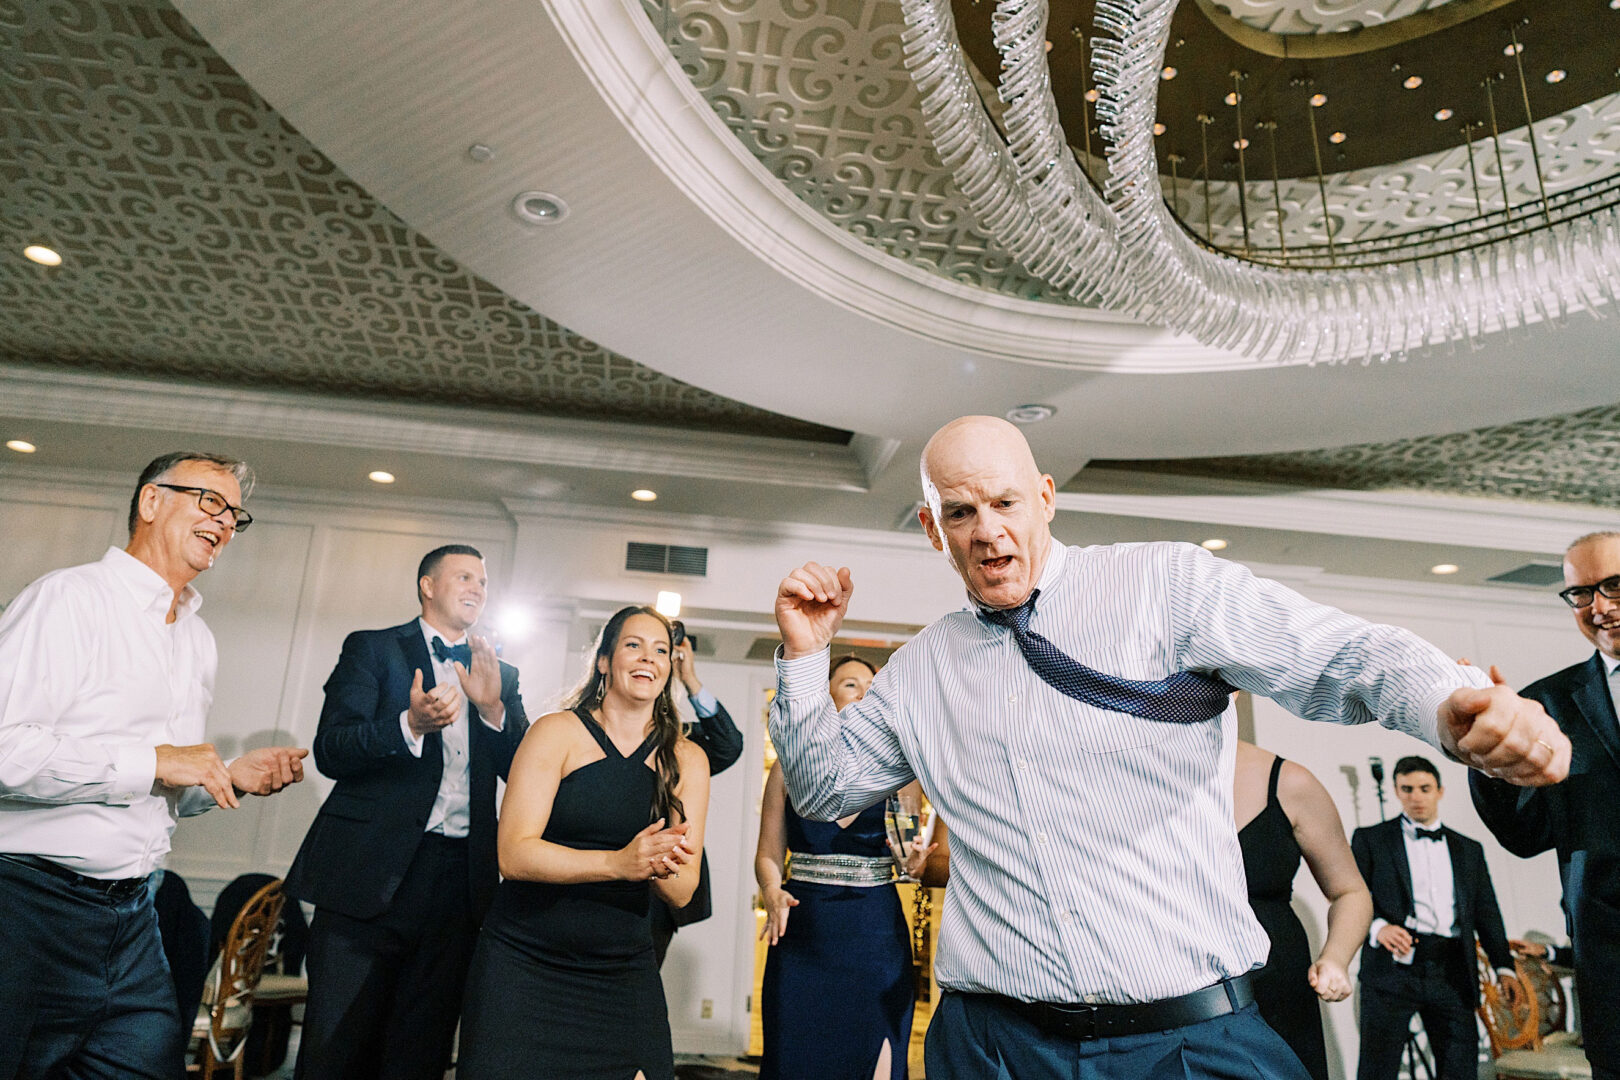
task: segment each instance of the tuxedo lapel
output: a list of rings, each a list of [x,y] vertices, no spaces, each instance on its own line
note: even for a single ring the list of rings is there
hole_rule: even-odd
[[[1587,666],[1585,676],[1575,687],[1572,696],[1582,719],[1589,727],[1617,765],[1620,766],[1620,724],[1617,720],[1608,686],[1607,670],[1600,654],[1594,653]]]
[[[1453,879],[1453,893],[1454,919],[1460,936],[1466,937],[1473,926],[1471,876],[1467,872],[1469,868],[1465,865],[1466,853],[1457,836],[1448,828],[1444,828],[1444,837],[1450,861]]]
[[[400,648],[405,660],[406,686],[410,687],[416,670],[422,671],[424,692],[432,690],[436,684],[435,672],[419,622],[413,621],[398,628]],[[442,767],[442,737],[439,732],[433,731],[424,736],[422,744],[422,760],[430,761],[437,767]]]
[[[1398,816],[1385,831],[1386,841],[1390,848],[1389,855],[1396,870],[1396,879],[1401,889],[1404,901],[1403,920],[1415,914],[1414,886],[1401,820]]]

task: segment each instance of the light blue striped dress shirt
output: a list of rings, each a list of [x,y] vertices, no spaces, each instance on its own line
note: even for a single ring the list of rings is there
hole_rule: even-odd
[[[967,609],[937,620],[894,654],[862,700],[836,713],[827,691],[827,654],[780,661],[770,726],[794,808],[805,817],[827,821],[856,812],[917,777],[951,831],[951,875],[934,971],[941,986],[1054,1002],[1140,1002],[1184,994],[1262,965],[1270,945],[1249,907],[1232,806],[1235,711],[1197,725],[1153,721],[1090,706],[1053,690],[1028,666],[1007,629],[987,624]],[[1181,670],[1208,671],[1311,719],[1347,723],[1380,722],[1437,746],[1437,707],[1455,688],[1490,682],[1407,631],[1365,621],[1322,605],[1193,545],[1161,543],[1072,548],[1052,542],[1031,627],[1082,664],[1136,681],[1159,679]]]

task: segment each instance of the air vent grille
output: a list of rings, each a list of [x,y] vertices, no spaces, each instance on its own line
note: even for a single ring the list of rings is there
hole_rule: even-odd
[[[1561,566],[1556,564],[1532,562],[1485,579],[1493,583],[1525,586],[1541,588],[1563,583],[1563,575]]]
[[[627,546],[625,565],[626,571],[705,577],[707,572],[708,549],[703,547],[655,544],[631,541]]]

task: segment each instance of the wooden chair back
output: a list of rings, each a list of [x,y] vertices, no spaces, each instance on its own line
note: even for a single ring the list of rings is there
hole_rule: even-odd
[[[209,1080],[220,1070],[229,1067],[237,1080],[243,1076],[243,1052],[251,1019],[253,998],[283,905],[282,883],[278,878],[259,889],[239,911],[225,939],[217,967],[208,1017],[208,1028],[196,1061],[187,1070],[199,1072],[204,1080]]]

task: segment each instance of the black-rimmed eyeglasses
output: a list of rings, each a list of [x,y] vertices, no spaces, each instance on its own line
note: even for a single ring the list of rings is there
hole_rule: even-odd
[[[1620,574],[1605,579],[1593,585],[1584,585],[1574,586],[1561,590],[1558,594],[1570,608],[1578,610],[1592,605],[1597,594],[1601,594],[1604,598],[1613,601],[1620,601]]]
[[[251,514],[241,507],[231,505],[221,494],[210,489],[154,482],[154,486],[178,492],[196,495],[199,509],[211,517],[216,517],[229,511],[234,530],[238,533],[245,532],[254,520]]]

